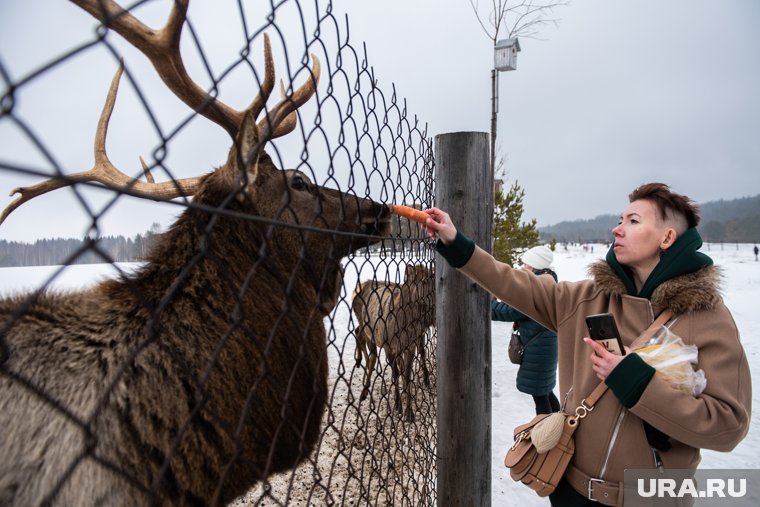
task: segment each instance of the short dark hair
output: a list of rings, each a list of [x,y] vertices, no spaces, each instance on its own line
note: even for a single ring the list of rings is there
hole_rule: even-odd
[[[685,220],[687,228],[696,227],[700,221],[699,206],[687,196],[681,195],[671,191],[668,185],[661,183],[648,183],[640,186],[633,191],[629,196],[629,202],[633,202],[637,200],[648,200],[654,203],[662,220],[667,221],[671,220],[680,221]],[[680,234],[685,231],[679,231]]]

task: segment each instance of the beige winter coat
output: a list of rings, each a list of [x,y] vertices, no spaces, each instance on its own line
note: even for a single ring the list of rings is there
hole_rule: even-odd
[[[652,378],[638,402],[627,411],[611,391],[607,392],[588,416],[582,420],[575,435],[576,451],[571,466],[576,471],[572,486],[586,497],[588,486],[578,480],[579,475],[603,479],[610,488],[623,482],[625,469],[650,469],[655,467],[652,451],[645,436],[642,420],[669,436],[673,448],[661,454],[664,468],[695,469],[700,461],[700,448],[730,451],[741,441],[748,431],[751,410],[751,388],[749,367],[734,320],[719,294],[719,269],[711,267],[666,281],[655,290],[650,300],[627,295],[624,284],[604,260],[593,264],[590,269],[591,280],[556,284],[547,277],[537,277],[499,262],[477,246],[474,254],[460,270],[497,297],[558,334],[559,352],[560,401],[566,404],[566,411],[571,412],[600,382],[591,369],[591,350],[581,339],[588,334],[584,319],[586,315],[607,312],[614,314],[625,345],[629,346],[663,309],[669,308],[675,313],[668,327],[687,344],[696,344],[699,354],[698,368],[703,369],[708,383],[699,398],[672,388],[657,375]],[[611,494],[596,499],[608,505],[622,504],[622,497],[611,499]]]

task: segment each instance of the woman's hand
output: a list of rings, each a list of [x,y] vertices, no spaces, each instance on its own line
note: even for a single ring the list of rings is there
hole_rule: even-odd
[[[423,226],[428,235],[432,239],[436,239],[436,234],[443,244],[447,245],[453,242],[456,237],[457,230],[447,213],[437,208],[432,208],[425,211],[430,217]]]
[[[593,354],[590,356],[592,363],[592,369],[600,380],[604,381],[618,364],[622,361],[624,357],[610,352],[601,344],[590,338],[584,336],[583,341],[593,350]],[[629,348],[625,347],[626,354],[630,352]]]

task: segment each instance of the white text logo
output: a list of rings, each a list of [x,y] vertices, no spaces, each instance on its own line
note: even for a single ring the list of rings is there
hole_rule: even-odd
[[[701,498],[719,498],[730,497],[737,498],[746,496],[746,479],[731,479],[709,478],[704,480],[703,489],[699,489],[697,482],[693,479],[674,480],[669,478],[653,479],[645,479],[639,478],[637,482],[637,492],[641,497],[676,498],[686,497]]]

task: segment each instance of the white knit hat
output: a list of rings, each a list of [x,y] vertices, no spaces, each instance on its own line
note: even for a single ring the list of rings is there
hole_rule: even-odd
[[[527,265],[537,270],[545,269],[550,267],[553,261],[553,253],[549,247],[545,245],[541,245],[532,248],[526,251],[521,258],[522,263]]]

